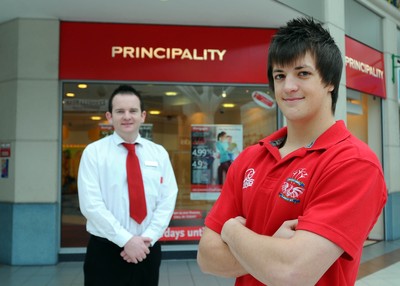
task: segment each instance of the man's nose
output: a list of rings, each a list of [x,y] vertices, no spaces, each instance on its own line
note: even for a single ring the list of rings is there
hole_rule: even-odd
[[[124,119],[125,118],[129,118],[130,114],[130,112],[129,111],[125,111],[123,114]]]
[[[290,75],[287,75],[285,79],[284,86],[284,90],[286,93],[290,93],[298,90],[298,83],[296,78]]]

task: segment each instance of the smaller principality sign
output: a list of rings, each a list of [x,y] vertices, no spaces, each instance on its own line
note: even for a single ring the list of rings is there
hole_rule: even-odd
[[[385,75],[384,72],[384,58],[383,53],[369,47],[353,39],[346,36],[345,40],[346,58],[345,56],[346,74],[346,87],[386,99]]]

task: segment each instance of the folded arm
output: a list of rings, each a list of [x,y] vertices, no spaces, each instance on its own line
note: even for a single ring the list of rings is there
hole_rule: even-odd
[[[289,238],[272,237],[258,234],[245,227],[240,218],[236,218],[229,220],[225,223],[221,233],[221,237],[238,263],[250,274],[263,283],[269,285],[315,285],[320,278],[339,257],[344,253],[342,249],[332,242],[316,234],[306,231],[295,231],[293,236]]]
[[[200,268],[204,273],[206,273],[224,277],[238,277],[242,275],[247,274],[247,272],[232,254],[227,244],[222,240],[220,235],[209,228],[205,227],[205,228],[200,241],[197,256],[197,261]]]
[[[197,260],[200,267],[203,272],[225,277],[238,277],[249,273],[239,262],[232,253],[227,244],[222,240],[221,235],[206,227],[199,244],[199,250],[197,256]],[[297,224],[297,219],[293,220],[285,221],[279,229],[275,233],[273,236],[287,239],[293,236],[295,232],[295,228]],[[240,217],[236,218],[244,225],[245,223],[245,219]]]

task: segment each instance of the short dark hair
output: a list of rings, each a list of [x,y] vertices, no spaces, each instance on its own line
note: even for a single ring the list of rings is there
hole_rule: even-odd
[[[283,66],[292,63],[309,52],[314,58],[316,64],[316,68],[321,76],[323,82],[327,85],[333,84],[334,88],[331,93],[332,103],[331,109],[333,114],[335,112],[338,93],[343,66],[343,61],[341,53],[338,47],[329,32],[319,23],[315,22],[313,18],[304,17],[294,19],[288,22],[287,25],[278,29],[271,42],[268,55],[268,76],[270,88],[274,91],[273,66],[278,65]]]
[[[141,94],[134,88],[132,86],[126,85],[120,85],[119,87],[114,90],[109,99],[108,104],[108,110],[111,114],[112,112],[112,103],[115,96],[119,94],[132,94],[138,97],[138,98],[140,102],[140,107],[141,111],[144,111],[144,105],[143,103]]]
[[[221,140],[219,139],[227,134],[225,131],[220,131],[222,132],[218,133],[217,138],[217,140]]]

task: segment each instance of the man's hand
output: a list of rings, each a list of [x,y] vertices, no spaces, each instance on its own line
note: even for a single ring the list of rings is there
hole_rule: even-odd
[[[152,239],[148,237],[134,236],[125,244],[124,249],[120,254],[123,259],[129,263],[134,263],[136,264],[144,260],[150,252],[149,248],[151,244]]]
[[[274,233],[273,237],[283,238],[287,238],[288,239],[294,236],[296,227],[298,223],[298,220],[296,219],[292,220],[289,220],[284,222],[278,230]]]
[[[231,231],[235,226],[236,225],[240,225],[245,226],[246,224],[246,220],[245,218],[241,216],[236,216],[238,217],[232,218],[230,219],[225,222],[223,227],[221,231],[221,236],[222,240],[226,242],[227,236],[229,236],[229,231]]]

